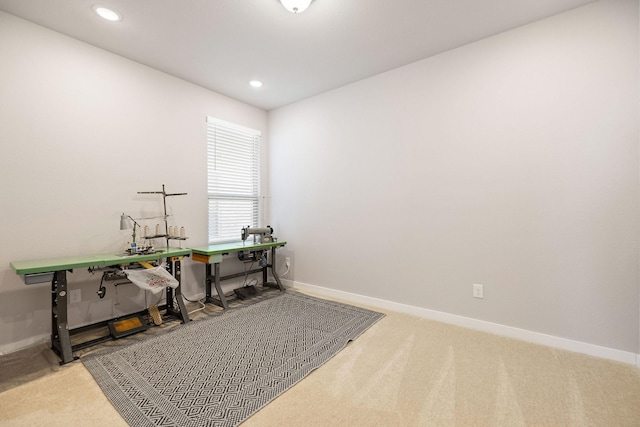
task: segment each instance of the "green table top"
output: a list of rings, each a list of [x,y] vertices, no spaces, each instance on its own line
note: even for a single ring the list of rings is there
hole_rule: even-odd
[[[217,255],[248,250],[267,249],[267,248],[283,246],[287,243],[283,241],[264,243],[257,243],[255,244],[251,241],[248,240],[244,242],[237,242],[217,244],[199,247],[191,249],[194,254],[211,255]]]
[[[191,255],[191,249],[186,249],[169,247],[155,249],[157,252],[153,254],[137,255],[113,254],[101,254],[74,256],[45,259],[31,260],[11,262],[10,265],[12,269],[16,274],[20,275],[70,270],[76,268],[94,266],[98,267],[134,263],[134,262],[155,260],[168,257]]]

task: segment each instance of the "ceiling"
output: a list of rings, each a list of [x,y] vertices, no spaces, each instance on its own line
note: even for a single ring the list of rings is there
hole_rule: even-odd
[[[270,110],[362,79],[588,3],[594,0],[314,0],[305,12],[292,15],[276,0],[0,0],[0,10],[4,11],[214,91],[266,110]],[[124,16],[121,22],[110,22],[98,17],[91,8],[95,3],[114,8]],[[257,90],[248,85],[250,79],[259,79],[265,84]]]

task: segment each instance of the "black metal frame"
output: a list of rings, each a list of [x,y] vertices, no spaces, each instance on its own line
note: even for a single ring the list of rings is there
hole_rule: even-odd
[[[133,315],[149,314],[147,309],[139,312],[98,322],[77,328],[69,329],[68,324],[68,294],[66,273],[74,270],[55,271],[51,284],[52,293],[51,330],[51,348],[61,359],[60,365],[79,359],[73,355],[74,351],[113,339],[110,335],[101,337],[73,345],[71,343],[71,336],[94,329],[106,326],[109,322]],[[170,257],[167,269],[177,280],[179,284],[175,291],[175,300],[178,306],[174,306],[174,288],[166,287],[166,304],[158,308],[166,311],[166,315],[180,319],[182,324],[191,321],[181,294],[181,266],[180,257]]]
[[[205,281],[206,283],[206,302],[215,304],[221,307],[225,310],[229,308],[226,298],[221,288],[220,281],[243,276],[247,274],[259,273],[262,272],[263,278],[262,287],[268,287],[275,288],[281,291],[285,290],[275,269],[276,261],[276,245],[271,248],[271,263],[267,263],[264,267],[258,269],[254,269],[247,272],[236,273],[224,276],[220,276],[220,266],[221,262],[216,262],[212,264],[208,263],[206,265]],[[269,267],[276,283],[268,282],[268,271]],[[245,249],[239,249],[221,254],[222,256],[237,252],[243,251]],[[218,296],[214,297],[212,294],[212,284]],[[212,272],[212,266],[213,264],[213,275]]]

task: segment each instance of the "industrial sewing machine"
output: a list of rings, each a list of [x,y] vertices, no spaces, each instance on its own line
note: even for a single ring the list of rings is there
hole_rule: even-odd
[[[273,231],[272,227],[268,226],[264,228],[253,228],[248,226],[241,229],[241,237],[243,242],[246,241],[249,235],[253,235],[253,243],[266,243],[270,243],[276,241],[272,235]],[[259,237],[260,241],[256,242],[256,237]]]
[[[267,256],[268,248],[262,248],[258,249],[238,251],[238,259],[245,263],[251,263],[258,262],[259,269],[252,272],[256,272],[263,271],[264,282],[266,283],[266,267],[273,267],[268,263]],[[275,238],[272,236],[273,228],[269,226],[262,228],[253,228],[248,226],[242,228],[241,235],[243,246],[250,235],[253,235],[253,245],[265,244],[275,242]],[[241,299],[245,299],[250,297],[256,295],[257,291],[254,285],[246,283],[247,279],[247,275],[245,272],[245,285],[240,288],[234,289],[235,294]],[[273,257],[276,252],[272,252]]]
[[[273,243],[276,239],[272,236],[273,228],[269,226],[262,228],[253,228],[248,226],[241,229],[241,236],[244,246],[244,243],[250,235],[253,235],[253,244]],[[238,252],[238,258],[244,262],[258,262],[261,267],[267,264],[266,253],[268,249],[258,249],[260,250],[244,251]],[[258,237],[260,241],[256,241]]]

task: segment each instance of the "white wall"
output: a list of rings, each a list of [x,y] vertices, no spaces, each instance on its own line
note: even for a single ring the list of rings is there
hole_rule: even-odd
[[[49,338],[50,300],[48,285],[25,286],[9,267],[9,261],[55,256],[115,251],[130,237],[117,229],[120,212],[142,217],[161,210],[159,199],[135,194],[166,185],[168,191],[189,192],[189,196],[168,201],[176,224],[187,227],[190,246],[206,244],[205,115],[210,115],[264,131],[270,128],[273,225],[294,265],[288,277],[297,281],[493,322],[640,354],[640,330],[638,270],[638,0],[604,0],[272,112],[259,110],[0,12],[0,233],[0,354]],[[70,277],[70,289],[83,289],[83,302],[70,307],[72,328],[144,305],[141,292],[121,288],[117,296],[109,285],[105,300],[97,299],[97,277],[77,269]],[[183,271],[187,296],[203,296],[203,268],[187,261]],[[471,297],[471,283],[485,284],[484,300]]]
[[[638,2],[634,0],[605,0],[522,27],[271,112],[269,116],[271,185],[273,224],[289,242],[286,249],[293,262],[290,280],[472,318],[633,353],[639,353],[638,198],[639,87],[638,70]],[[472,298],[473,283],[484,284],[485,299]]]
[[[266,151],[267,115],[264,111],[230,99],[4,13],[0,12],[0,201],[0,349],[0,353],[12,351],[38,341],[47,340],[50,332],[50,285],[25,286],[9,267],[10,261],[94,253],[109,253],[121,250],[130,238],[130,232],[119,230],[119,218],[123,211],[137,218],[162,213],[161,196],[138,196],[137,191],[159,191],[165,183],[167,192],[187,192],[188,196],[168,198],[170,224],[186,226],[189,247],[207,244],[206,185],[206,140],[205,117],[209,115],[263,131]],[[92,276],[83,268],[69,275],[69,289],[82,289],[83,302],[70,307],[70,327],[78,326],[144,308],[144,293],[131,286],[119,287],[117,295],[111,284],[107,284],[107,296],[101,301],[96,294],[101,275]],[[186,261],[183,276],[186,295],[192,298],[204,295],[204,266]]]

